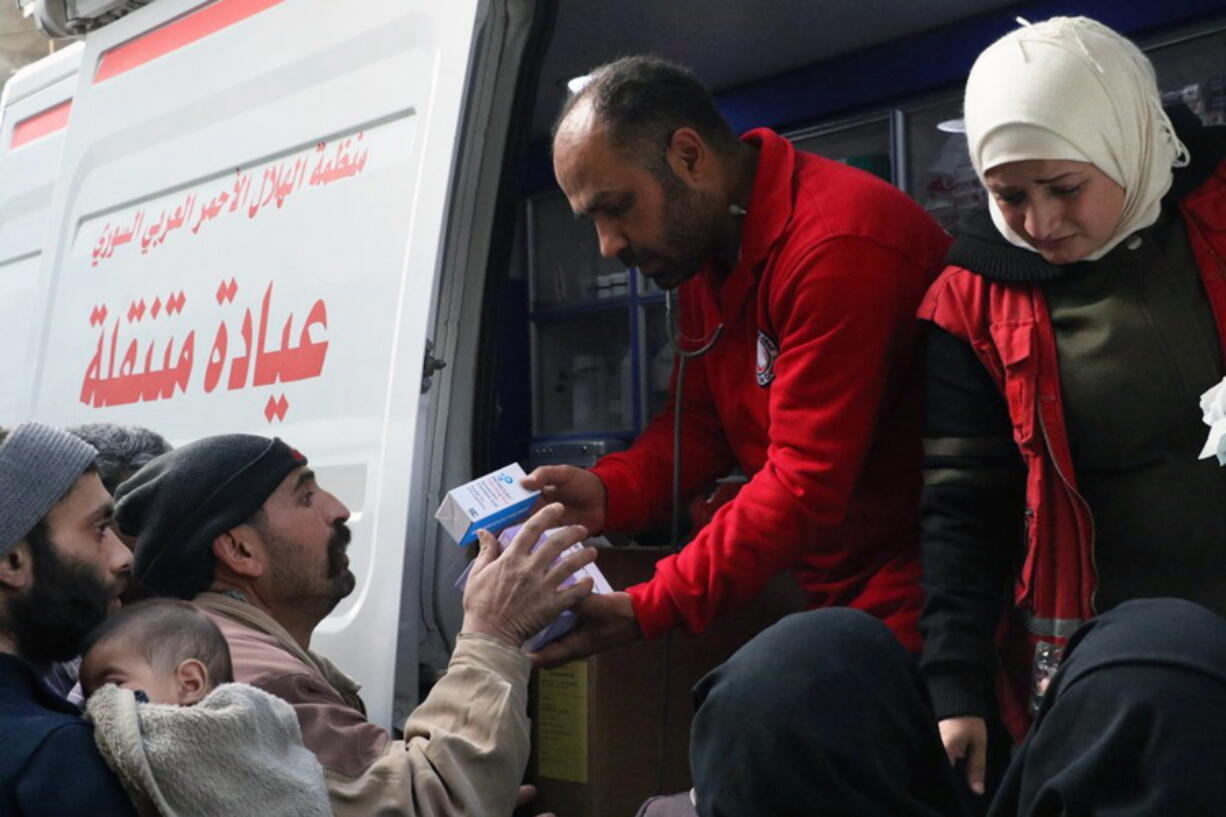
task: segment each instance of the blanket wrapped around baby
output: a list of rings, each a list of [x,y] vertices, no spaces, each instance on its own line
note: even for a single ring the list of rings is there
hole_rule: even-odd
[[[313,753],[303,746],[300,729],[293,707],[281,700],[244,683],[221,684],[193,707],[139,703],[133,691],[108,684],[94,693],[87,703],[87,716],[94,722],[96,743],[107,763],[116,772],[142,817],[240,817],[247,814],[268,817],[330,817],[331,812],[322,770]]]

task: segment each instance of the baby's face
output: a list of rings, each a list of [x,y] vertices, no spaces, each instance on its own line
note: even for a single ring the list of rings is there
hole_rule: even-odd
[[[83,658],[79,678],[84,695],[88,697],[105,684],[112,683],[126,689],[143,691],[152,703],[183,705],[182,690],[173,672],[158,671],[146,660],[130,639],[120,638],[106,639],[93,647]]]

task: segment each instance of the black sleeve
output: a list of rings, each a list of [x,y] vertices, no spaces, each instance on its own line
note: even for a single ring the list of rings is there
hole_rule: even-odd
[[[114,772],[109,768],[95,745],[92,728],[83,720],[78,724],[64,726],[52,731],[22,769],[17,787],[17,798],[21,805],[21,814],[27,817],[64,817],[68,815],[89,815],[93,817],[137,817],[137,813]]]
[[[926,340],[924,474],[922,501],[922,556],[926,602],[919,624],[925,640],[921,661],[938,719],[963,715],[988,716],[996,665],[994,634],[1002,612],[1021,535],[1024,501],[1024,469],[1012,435],[1006,404],[998,388],[967,343],[930,324]]]

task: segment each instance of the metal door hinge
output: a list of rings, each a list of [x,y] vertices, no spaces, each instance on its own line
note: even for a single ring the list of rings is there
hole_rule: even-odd
[[[424,394],[428,392],[432,385],[432,379],[434,374],[447,366],[446,361],[433,356],[434,343],[430,340],[427,340],[423,364],[423,370],[421,386],[421,393]]]

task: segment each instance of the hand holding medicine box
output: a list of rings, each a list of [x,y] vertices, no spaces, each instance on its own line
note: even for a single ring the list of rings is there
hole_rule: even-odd
[[[569,632],[575,626],[575,614],[567,609],[557,618],[525,643],[524,650],[528,652],[536,652],[544,646]],[[612,587],[594,562],[584,566],[563,581],[559,589],[571,586],[583,578],[588,577],[593,580],[593,594],[607,594],[613,592]],[[559,561],[586,546],[610,544],[604,537],[593,537],[583,542],[574,544],[565,550],[551,563],[551,567]],[[505,550],[523,526],[517,525],[503,531],[499,538],[500,545]],[[546,530],[532,547],[533,552],[561,528]],[[456,587],[463,591],[471,568],[471,563],[465,569],[455,583]]]
[[[446,496],[435,514],[436,518],[459,545],[464,546],[476,540],[478,530],[485,529],[495,533],[526,518],[540,495],[538,491],[528,491],[521,486],[521,480],[527,475],[516,462],[452,490]]]

